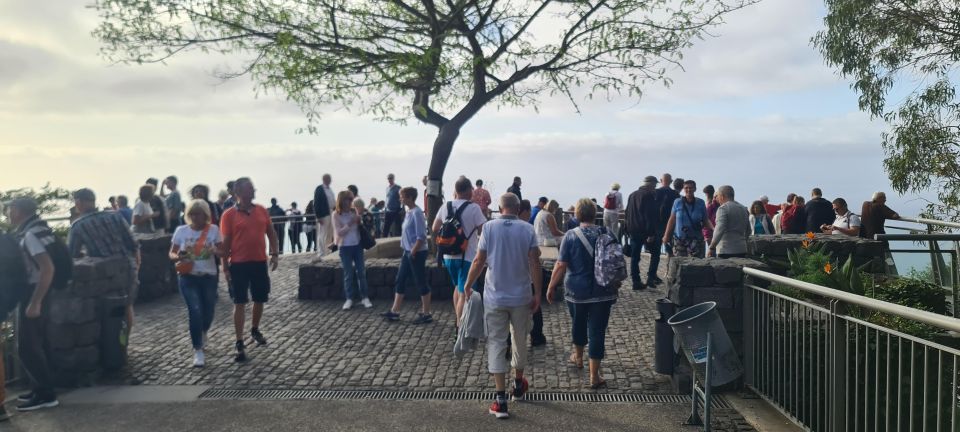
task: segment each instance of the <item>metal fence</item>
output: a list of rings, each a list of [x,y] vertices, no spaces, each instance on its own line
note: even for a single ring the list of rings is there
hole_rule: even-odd
[[[906,320],[922,323],[947,332],[960,332],[960,320],[844,292],[745,267],[744,272],[755,281],[767,281],[799,290],[823,301],[795,299],[749,283],[744,298],[744,325],[745,379],[748,386],[803,427],[816,431],[960,431],[958,380],[960,376],[960,350],[950,346],[956,342],[944,333],[944,340],[933,341],[909,335],[868,321],[861,317],[882,314],[895,320]]]

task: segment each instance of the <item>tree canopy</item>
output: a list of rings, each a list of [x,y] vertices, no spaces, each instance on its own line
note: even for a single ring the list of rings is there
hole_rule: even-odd
[[[102,52],[110,60],[129,63],[160,62],[185,51],[197,50],[242,56],[245,63],[227,77],[250,74],[259,88],[278,91],[299,105],[308,117],[308,130],[316,132],[318,117],[326,107],[337,106],[385,120],[403,121],[412,117],[439,128],[428,177],[438,185],[430,194],[438,194],[439,182],[461,127],[485,105],[536,106],[544,96],[565,95],[574,105],[582,97],[625,95],[639,98],[643,85],[652,82],[670,83],[665,73],[682,59],[682,50],[720,21],[723,15],[757,0],[237,0],[96,0],[94,6],[102,20],[93,34],[103,42]]]
[[[859,94],[859,105],[862,110],[889,123],[890,129],[882,135],[882,145],[886,155],[884,165],[894,189],[900,193],[936,190],[938,201],[928,203],[928,214],[960,221],[960,104],[957,98],[956,66],[960,60],[960,3],[948,1],[900,0],[827,0],[828,14],[825,19],[826,28],[817,34],[813,40],[828,64],[837,67],[843,76],[852,79],[851,87]]]

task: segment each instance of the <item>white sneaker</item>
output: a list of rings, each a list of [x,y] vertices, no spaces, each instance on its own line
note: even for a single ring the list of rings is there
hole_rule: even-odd
[[[368,299],[370,298],[363,298],[361,302],[364,307],[368,309],[372,308],[373,306],[372,302]]]
[[[205,357],[203,349],[199,349],[195,350],[193,366],[197,368],[201,368],[205,366]]]
[[[344,310],[348,310],[352,308],[353,304],[352,298],[345,301],[342,308]]]

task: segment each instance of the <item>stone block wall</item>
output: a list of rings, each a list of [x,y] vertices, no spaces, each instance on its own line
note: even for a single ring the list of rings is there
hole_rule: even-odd
[[[179,292],[177,277],[174,265],[168,256],[171,245],[172,235],[160,233],[156,234],[134,234],[135,239],[140,243],[141,265],[138,277],[140,285],[136,303],[147,302],[171,294],[175,294]]]
[[[669,264],[667,277],[668,297],[677,307],[677,311],[704,302],[713,301],[717,303],[717,310],[728,334],[741,358],[743,357],[743,298],[745,293],[743,267],[749,267],[766,271],[770,270],[766,264],[755,260],[744,258],[723,259],[711,258],[671,257]],[[679,393],[689,393],[692,373],[690,366],[682,352],[674,351],[674,372],[672,376],[673,390]]]
[[[48,353],[58,386],[73,386],[91,383],[92,379],[100,368],[100,356],[102,332],[101,319],[106,310],[104,299],[110,297],[125,296],[131,271],[127,261],[122,258],[83,258],[75,262],[72,282],[66,289],[49,292],[46,304],[46,331],[48,343]]]
[[[844,262],[852,255],[855,265],[860,266],[866,265],[865,271],[872,273],[885,273],[886,267],[883,242],[863,238],[840,235],[817,234],[813,242],[824,244],[824,250],[830,252],[835,259]],[[773,272],[780,274],[786,274],[788,260],[787,255],[788,250],[801,248],[803,241],[807,239],[805,235],[765,235],[748,237],[748,255],[752,258],[769,264]]]
[[[304,265],[299,268],[299,277],[298,300],[344,300],[343,279],[343,270],[339,261],[324,260],[320,262]],[[381,258],[365,259],[368,293],[371,299],[381,299],[388,300],[393,298],[395,280],[400,263],[400,259]],[[447,270],[438,266],[433,262],[428,260],[426,271],[427,281],[431,288],[432,300],[448,300],[452,298],[453,287]],[[408,282],[406,293],[408,299],[419,299],[419,292],[413,288],[412,282]]]

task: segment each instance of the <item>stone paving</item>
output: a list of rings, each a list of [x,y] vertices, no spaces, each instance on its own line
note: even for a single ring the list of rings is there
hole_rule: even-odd
[[[180,296],[171,296],[137,308],[137,317],[129,351],[128,377],[146,384],[175,385],[210,385],[223,388],[271,389],[465,391],[490,390],[491,381],[486,371],[486,356],[483,348],[457,359],[452,353],[455,332],[452,306],[448,300],[434,305],[435,323],[417,326],[409,322],[415,315],[419,302],[408,302],[404,305],[402,322],[387,322],[377,315],[388,306],[380,301],[371,311],[360,308],[342,312],[340,301],[297,301],[297,267],[313,258],[311,254],[283,255],[279,270],[272,274],[273,290],[261,328],[271,343],[265,347],[248,346],[248,363],[239,365],[233,362],[233,340],[232,309],[223,284],[207,353],[207,367],[200,369],[191,368],[192,354],[187,327],[186,311]],[[664,296],[664,288],[635,292],[625,285],[611,317],[602,372],[608,383],[608,392],[665,394],[670,392],[669,377],[653,372],[653,321],[655,317],[654,300]],[[589,373],[566,366],[570,350],[570,320],[565,304],[544,305],[545,332],[549,343],[544,347],[532,348],[526,373],[534,392],[572,392],[589,391]]]

